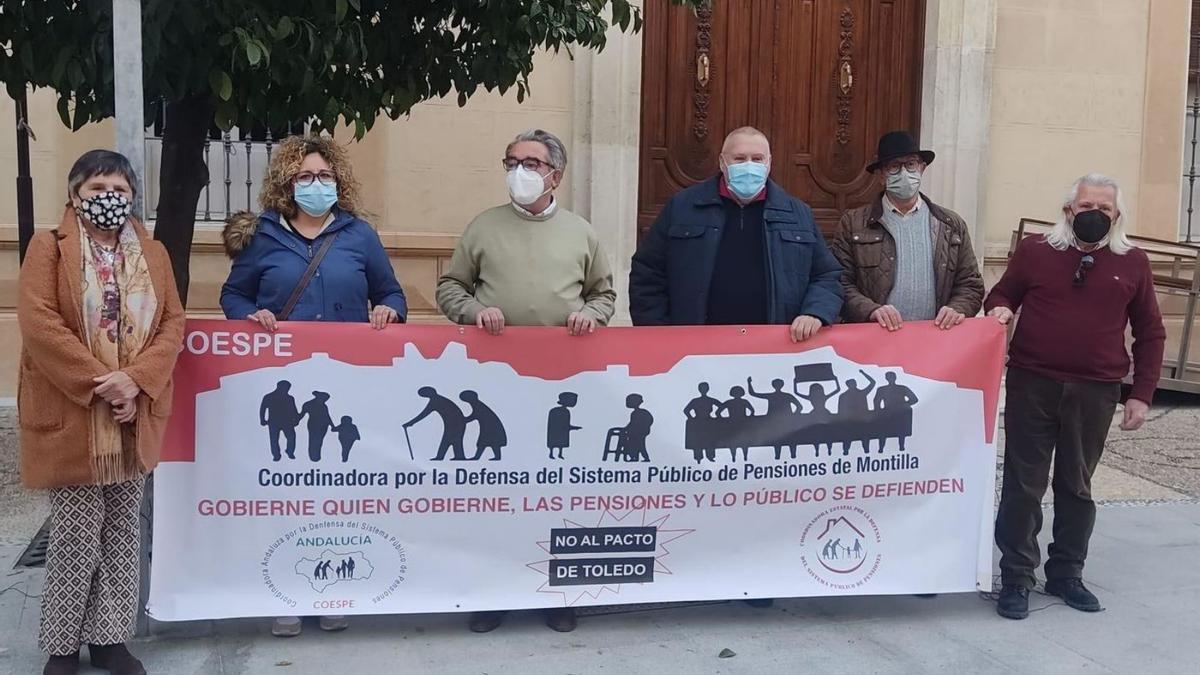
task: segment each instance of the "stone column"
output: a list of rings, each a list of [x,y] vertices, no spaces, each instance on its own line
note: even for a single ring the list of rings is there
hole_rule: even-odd
[[[927,5],[922,97],[921,145],[937,152],[937,159],[927,172],[923,189],[934,200],[960,214],[968,223],[977,254],[982,255],[985,240],[983,204],[991,98],[992,58],[995,44],[996,0],[930,0]]]
[[[628,277],[631,257],[636,249],[641,77],[641,37],[610,29],[606,48],[600,54],[581,49],[576,53],[573,116],[572,156],[568,172],[571,183],[573,210],[592,223],[612,263],[618,296],[617,311],[613,324],[629,325],[628,296]]]

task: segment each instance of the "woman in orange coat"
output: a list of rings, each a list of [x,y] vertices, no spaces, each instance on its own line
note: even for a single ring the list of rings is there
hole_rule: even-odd
[[[68,177],[68,205],[58,229],[34,235],[20,273],[18,311],[22,342],[18,403],[21,432],[21,473],[26,487],[50,490],[51,531],[42,601],[40,647],[50,655],[43,673],[54,675],[78,672],[80,645],[88,644],[91,665],[124,675],[145,673],[143,666],[123,645],[133,634],[139,594],[139,514],[145,475],[155,467],[171,404],[173,368],[183,337],[185,319],[166,252],[130,215],[138,181],[128,160],[115,152],[96,150],[84,154],[73,166]]]

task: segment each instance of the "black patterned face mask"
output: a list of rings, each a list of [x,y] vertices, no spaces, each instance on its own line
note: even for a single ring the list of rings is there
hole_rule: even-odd
[[[83,200],[76,208],[77,215],[81,218],[86,220],[99,229],[108,231],[117,230],[126,223],[132,211],[132,203],[127,197],[114,191],[109,191]]]

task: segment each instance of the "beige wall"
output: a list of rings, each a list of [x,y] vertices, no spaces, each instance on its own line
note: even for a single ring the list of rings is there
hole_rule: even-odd
[[[1170,239],[1177,226],[1180,182],[1177,174],[1183,145],[1184,98],[1186,93],[1188,3],[1178,0],[998,0],[989,142],[990,154],[985,176],[985,230],[989,255],[1002,255],[1019,217],[1055,218],[1064,191],[1074,179],[1092,170],[1109,174],[1123,182],[1134,231]]]

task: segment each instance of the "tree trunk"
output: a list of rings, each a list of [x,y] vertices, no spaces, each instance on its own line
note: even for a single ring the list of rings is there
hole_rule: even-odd
[[[190,97],[167,105],[161,157],[159,197],[154,237],[164,245],[170,257],[181,300],[186,308],[188,296],[190,255],[195,225],[198,200],[209,178],[203,154],[206,137],[213,122],[215,107],[210,98]]]

